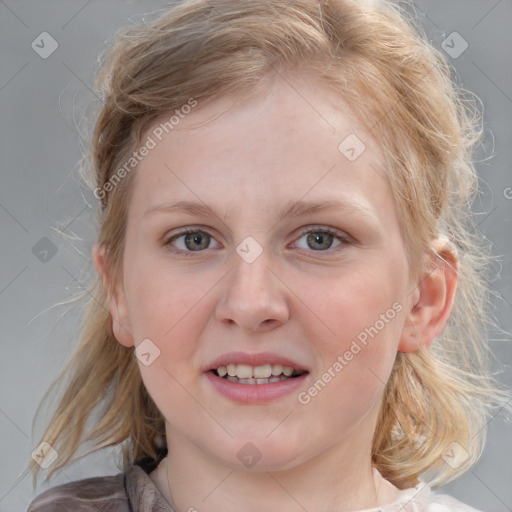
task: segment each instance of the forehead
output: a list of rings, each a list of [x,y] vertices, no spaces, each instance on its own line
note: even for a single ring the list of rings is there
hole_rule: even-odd
[[[155,145],[138,166],[131,211],[174,200],[201,200],[214,207],[228,204],[239,213],[248,208],[257,208],[267,211],[269,204],[280,205],[289,201],[303,199],[320,200],[328,195],[330,199],[338,198],[394,213],[393,198],[382,168],[383,159],[378,146],[354,115],[355,106],[346,104],[343,98],[324,87],[297,77],[278,76],[263,94],[241,99],[226,96],[198,104],[192,109],[185,109],[170,122],[173,113],[164,116],[145,132]]]

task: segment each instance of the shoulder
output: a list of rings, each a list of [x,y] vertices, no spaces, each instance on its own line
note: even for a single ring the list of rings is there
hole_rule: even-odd
[[[399,500],[370,512],[401,512],[481,512],[459,501],[453,497],[446,494],[441,494],[437,492],[433,492],[429,484],[421,482],[414,487],[408,488],[401,491]]]
[[[480,512],[480,511],[466,504],[459,501],[450,495],[433,492],[429,485],[422,483],[415,487],[415,493],[410,496],[411,502],[416,503],[419,507],[419,509],[425,512]]]
[[[481,512],[474,508],[473,508],[466,504],[459,501],[451,496],[444,494],[439,494],[433,493],[431,501],[426,508],[426,512]]]
[[[125,476],[122,472],[114,476],[96,477],[84,479],[56,486],[45,491],[36,497],[30,504],[27,512],[62,512],[72,510],[78,512],[131,512],[131,509],[125,487]]]

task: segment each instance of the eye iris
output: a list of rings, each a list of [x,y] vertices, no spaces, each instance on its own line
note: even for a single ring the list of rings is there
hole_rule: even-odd
[[[204,249],[208,247],[210,240],[209,234],[198,232],[193,233],[189,233],[185,235],[184,241],[187,248],[191,251]]]
[[[332,244],[333,239],[333,235],[329,233],[317,232],[309,233],[307,237],[307,242],[309,247],[313,249],[328,249]],[[319,244],[320,246],[314,247],[314,244]]]

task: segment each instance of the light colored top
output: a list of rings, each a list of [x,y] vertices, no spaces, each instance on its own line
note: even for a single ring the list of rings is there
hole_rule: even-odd
[[[82,512],[175,512],[167,502],[144,469],[138,465],[133,465],[125,472],[112,476],[96,477],[75,481],[50,488],[35,498],[28,508],[28,512],[63,512],[67,511]],[[480,512],[447,495],[435,494],[427,484],[421,483],[414,487],[400,491],[398,500],[381,507],[356,512]],[[385,483],[392,487],[390,482]]]

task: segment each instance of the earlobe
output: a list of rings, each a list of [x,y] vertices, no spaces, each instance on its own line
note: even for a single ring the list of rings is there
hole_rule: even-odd
[[[121,283],[113,283],[112,276],[108,275],[106,260],[106,247],[95,244],[92,249],[92,254],[93,262],[107,292],[107,299],[112,321],[112,330],[113,334],[119,343],[127,347],[134,346],[134,340],[132,335],[131,326],[124,293]]]
[[[403,329],[398,347],[398,352],[416,352],[423,346],[429,346],[443,330],[451,314],[455,295],[457,280],[457,256],[455,247],[446,238],[439,238],[434,242],[432,252],[427,255],[427,264],[418,279],[412,303]]]

